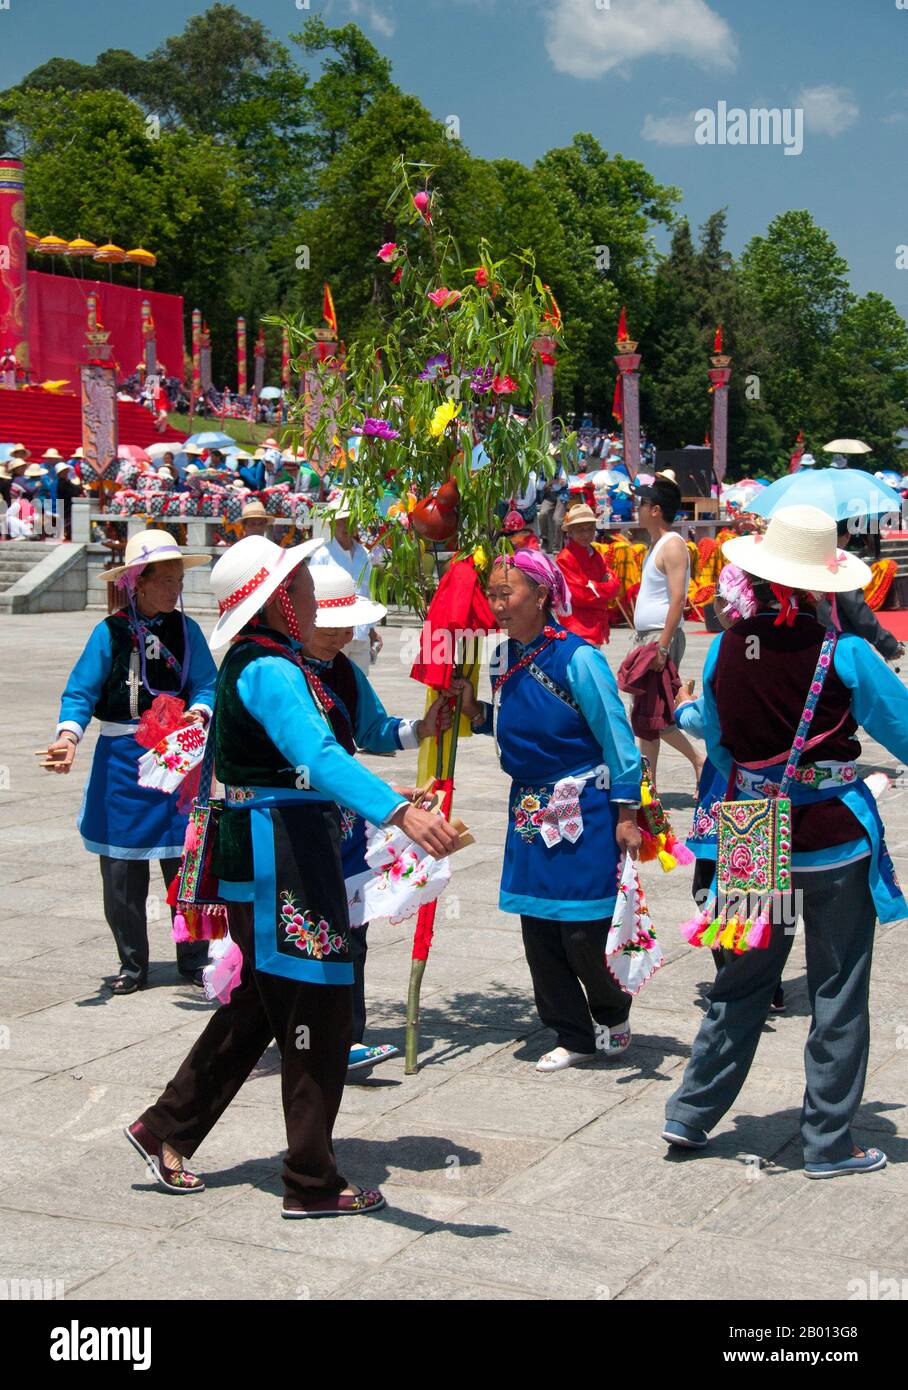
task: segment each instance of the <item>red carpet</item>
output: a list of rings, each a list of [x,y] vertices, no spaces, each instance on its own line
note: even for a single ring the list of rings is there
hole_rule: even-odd
[[[57,395],[34,388],[14,391],[0,388],[0,442],[24,444],[38,458],[50,447],[56,448],[64,458],[70,457],[76,448],[82,445],[81,408],[79,398],[73,393]],[[151,414],[136,403],[120,401],[118,405],[119,443],[145,447],[163,437],[156,431]],[[184,438],[179,433],[168,428],[167,439]]]
[[[908,610],[895,610],[891,611],[878,611],[876,615],[881,625],[894,635],[899,641],[908,642]]]

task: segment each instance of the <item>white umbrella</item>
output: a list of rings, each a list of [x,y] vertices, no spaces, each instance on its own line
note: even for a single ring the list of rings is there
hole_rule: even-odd
[[[145,451],[151,459],[158,458],[169,452],[175,456],[183,450],[183,444],[180,440],[170,442],[156,442],[148,446]]]
[[[269,387],[264,387],[259,394],[259,399],[264,400],[268,400],[279,399],[281,396],[281,390],[275,387]]]
[[[623,474],[607,469],[602,469],[591,475],[590,480],[593,484],[595,490],[599,491],[614,487],[618,485],[620,481],[625,480]]]
[[[836,439],[823,446],[823,451],[830,453],[850,454],[854,455],[872,453],[871,448],[862,441],[853,439]]]

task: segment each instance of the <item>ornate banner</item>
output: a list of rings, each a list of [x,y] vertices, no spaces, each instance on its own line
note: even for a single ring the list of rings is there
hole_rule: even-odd
[[[80,367],[81,388],[82,442],[85,463],[99,478],[105,478],[118,454],[118,424],[116,398],[116,377],[113,368],[96,363],[91,363]]]

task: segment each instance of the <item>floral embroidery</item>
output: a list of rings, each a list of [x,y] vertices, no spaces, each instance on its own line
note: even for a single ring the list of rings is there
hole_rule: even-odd
[[[228,786],[226,789],[226,799],[229,805],[240,805],[253,799],[255,794],[254,789],[247,787],[240,787]]]
[[[341,840],[346,841],[352,838],[355,826],[358,818],[356,813],[348,808],[344,807],[340,807]]]
[[[333,953],[345,954],[347,950],[347,939],[343,933],[333,931],[325,919],[317,919],[308,910],[298,911],[293,893],[286,890],[281,893],[281,922],[286,934],[286,941],[293,944],[308,956],[320,960]]]
[[[540,832],[544,823],[546,808],[550,799],[550,793],[544,790],[538,792],[531,788],[521,788],[514,806],[514,819],[516,832],[525,842],[530,843]]]

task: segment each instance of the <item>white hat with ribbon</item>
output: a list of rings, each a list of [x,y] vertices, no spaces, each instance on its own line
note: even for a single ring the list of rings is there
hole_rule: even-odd
[[[217,560],[210,575],[211,590],[218,601],[220,616],[209,638],[209,646],[215,651],[226,645],[265,605],[296,568],[324,544],[322,538],[307,541],[297,546],[282,548],[264,536],[250,536],[239,541]]]
[[[176,559],[182,561],[185,570],[210,563],[211,555],[191,554],[183,553],[173,536],[168,532],[157,529],[150,529],[138,533],[130,538],[126,545],[123,564],[102,572],[105,581],[110,582],[119,579],[129,571],[139,572],[147,565]]]
[[[376,623],[386,616],[386,607],[358,594],[352,576],[338,564],[332,563],[314,565],[311,571],[314,583],[317,606],[315,624],[316,628],[344,628]]]
[[[765,534],[737,537],[724,542],[722,549],[727,559],[751,575],[795,589],[820,593],[848,592],[863,588],[871,581],[872,573],[867,564],[837,546],[837,527],[835,519],[819,509],[811,506],[792,506],[777,509],[770,518]]]

